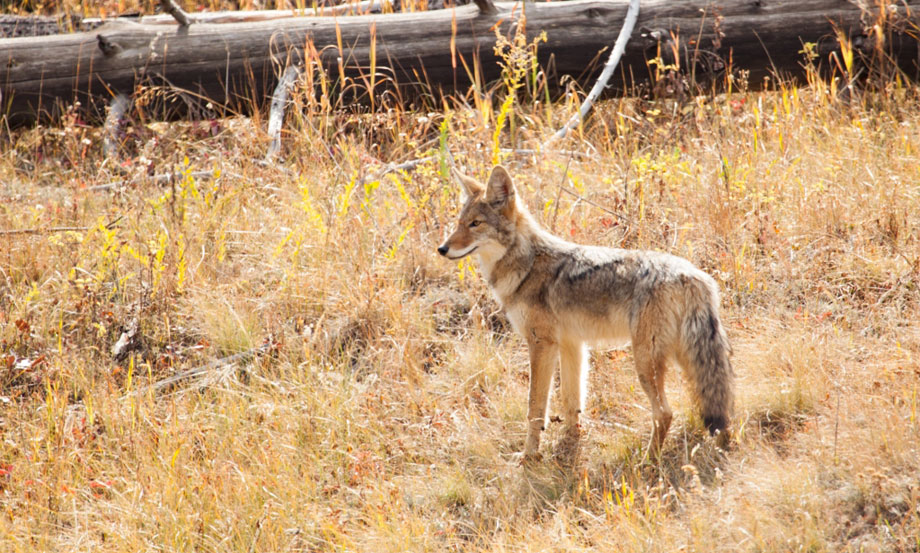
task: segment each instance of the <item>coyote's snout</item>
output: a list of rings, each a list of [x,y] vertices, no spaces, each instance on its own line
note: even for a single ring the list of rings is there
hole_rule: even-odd
[[[651,446],[656,451],[664,441],[673,416],[665,395],[664,379],[668,363],[674,360],[684,369],[708,431],[726,438],[733,402],[730,347],[720,321],[718,291],[712,278],[684,259],[663,253],[575,245],[542,230],[517,198],[510,175],[502,166],[495,166],[486,186],[468,177],[457,175],[468,196],[454,231],[437,250],[442,255],[453,260],[475,253],[479,259],[481,271],[516,331],[527,340],[530,356],[530,383],[525,460],[536,457],[545,420],[554,369],[561,360],[560,389],[563,416],[568,436],[579,437],[578,417],[583,408],[587,367],[587,345],[631,341],[639,380],[650,401],[654,424]]]

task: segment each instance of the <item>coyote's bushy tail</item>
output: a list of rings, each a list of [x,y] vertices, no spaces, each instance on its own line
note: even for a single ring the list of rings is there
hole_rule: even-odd
[[[730,361],[731,348],[718,316],[717,295],[709,293],[706,298],[696,304],[687,314],[682,332],[695,394],[699,404],[704,424],[712,435],[719,431],[726,435],[733,407],[733,372]]]

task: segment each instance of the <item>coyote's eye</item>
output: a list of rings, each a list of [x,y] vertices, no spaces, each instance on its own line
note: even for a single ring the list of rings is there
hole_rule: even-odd
[[[473,228],[479,226],[481,223],[481,221],[475,220],[473,221],[468,224],[469,228]]]

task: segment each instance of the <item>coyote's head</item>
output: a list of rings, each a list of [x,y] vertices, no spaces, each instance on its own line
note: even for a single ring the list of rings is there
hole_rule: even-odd
[[[455,175],[462,184],[467,196],[465,203],[460,213],[456,229],[438,249],[440,254],[450,259],[458,259],[475,252],[486,257],[499,258],[513,242],[520,213],[517,206],[515,191],[510,175],[501,165],[494,167],[486,186],[455,171]]]

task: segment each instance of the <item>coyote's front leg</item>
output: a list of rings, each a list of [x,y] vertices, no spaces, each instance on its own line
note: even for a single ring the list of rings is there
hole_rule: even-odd
[[[538,452],[540,438],[540,434],[545,428],[547,408],[553,373],[559,356],[558,347],[555,341],[531,333],[528,339],[530,359],[530,383],[527,420],[528,420],[527,434],[524,451],[524,462],[540,459]]]

